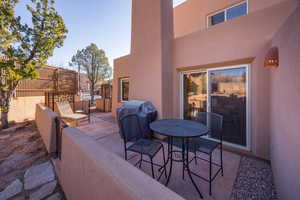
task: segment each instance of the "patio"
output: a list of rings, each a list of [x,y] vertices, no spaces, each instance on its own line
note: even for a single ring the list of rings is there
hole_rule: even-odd
[[[209,186],[207,182],[195,177],[194,180],[199,187],[205,199],[276,199],[276,195],[273,182],[272,172],[268,163],[245,157],[229,152],[225,151],[223,152],[224,164],[224,177],[218,175],[212,185],[212,196],[209,196]],[[124,158],[123,142],[120,137],[118,131],[118,127],[115,120],[110,113],[93,113],[91,117],[91,124],[82,123],[78,128],[97,141],[98,144],[110,151],[123,158]],[[184,198],[189,200],[200,199],[189,178],[182,180],[182,165],[176,162],[173,166],[173,171],[168,188],[169,188]],[[191,170],[207,177],[209,171],[209,167],[208,163],[198,161],[197,166],[193,161],[190,166]],[[149,164],[143,164],[141,170],[150,176],[151,176],[151,169]],[[129,162],[134,165],[140,157],[131,153],[129,156]],[[158,154],[158,156],[154,158],[154,162],[162,163],[162,154]],[[212,159],[218,159],[218,151],[216,151]],[[160,182],[164,184],[166,180],[163,175]],[[155,172],[156,178],[159,175],[156,167]],[[180,155],[174,155],[179,158],[180,158]],[[165,149],[167,148],[167,144],[165,143]]]

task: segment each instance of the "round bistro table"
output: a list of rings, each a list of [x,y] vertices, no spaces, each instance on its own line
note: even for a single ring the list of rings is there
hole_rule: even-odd
[[[183,179],[184,177],[184,173],[185,169],[186,169],[191,180],[201,199],[203,197],[199,189],[193,179],[191,173],[189,166],[189,139],[195,137],[206,135],[208,132],[208,127],[198,122],[188,120],[174,119],[164,119],[158,120],[150,123],[150,129],[159,134],[168,137],[168,157],[167,161],[165,165],[167,165],[170,161],[170,166],[169,173],[167,177],[167,180],[165,184],[167,186],[169,182],[172,173],[172,169],[173,161],[179,162],[183,162]],[[174,138],[181,140],[182,158],[181,160],[173,159],[173,153],[177,152],[179,151],[173,151],[173,144]],[[163,170],[158,180],[159,180],[165,169],[161,168]]]

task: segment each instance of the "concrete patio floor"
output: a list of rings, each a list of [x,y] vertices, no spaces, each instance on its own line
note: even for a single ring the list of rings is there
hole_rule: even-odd
[[[78,128],[96,140],[101,146],[123,158],[124,156],[123,142],[120,137],[118,131],[118,127],[114,119],[110,113],[93,113],[92,115],[90,124],[81,124]],[[224,176],[218,175],[214,182],[212,184],[212,196],[209,196],[209,184],[206,182],[196,177],[194,179],[205,199],[210,199],[221,200],[230,199],[231,194],[238,170],[241,157],[239,155],[224,151],[223,153],[224,163]],[[186,172],[184,181],[182,178],[182,164],[180,163],[173,162],[173,172],[168,187],[169,188],[186,199],[189,200],[199,199],[199,196],[192,184]],[[209,171],[209,167],[208,163],[199,160],[197,166],[193,161],[190,166],[192,171],[208,178]],[[143,171],[151,177],[151,169],[149,164],[143,163],[141,170]],[[134,164],[138,161],[139,157],[137,154],[129,153],[130,163]],[[153,161],[157,163],[162,163],[162,154],[160,151]],[[219,151],[216,151],[213,156],[215,162],[219,162]],[[164,184],[166,180],[163,175],[160,182]],[[159,173],[156,166],[155,171],[156,177],[158,177]],[[174,155],[179,158],[181,155]],[[198,154],[204,157],[205,155]],[[164,144],[166,149],[166,144]]]

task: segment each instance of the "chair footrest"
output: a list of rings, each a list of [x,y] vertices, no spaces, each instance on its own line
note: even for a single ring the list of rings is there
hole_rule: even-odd
[[[138,165],[140,162],[145,162],[150,164],[152,163],[148,161],[143,159],[140,159],[136,164],[135,162],[134,166]],[[152,164],[157,167],[164,167],[164,165],[161,165],[153,162]]]
[[[209,163],[210,161],[201,157],[197,156],[196,157],[197,158],[204,161]],[[221,167],[221,165],[217,163],[213,162],[212,161],[212,165],[216,165],[215,166]],[[193,158],[188,162],[191,163],[194,159],[195,161],[195,156],[194,158]]]
[[[219,168],[217,172],[213,175],[211,180],[208,179],[204,177],[199,175],[199,174],[196,173],[191,171],[191,174],[207,182],[211,182],[214,181],[214,180],[221,171],[221,168]]]

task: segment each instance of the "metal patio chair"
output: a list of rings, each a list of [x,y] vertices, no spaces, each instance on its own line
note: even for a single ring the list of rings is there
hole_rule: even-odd
[[[206,125],[209,127],[209,134],[211,134],[218,137],[218,141],[208,139],[203,137],[195,138],[191,140],[191,147],[190,151],[194,152],[195,155],[194,158],[190,161],[195,160],[195,164],[197,164],[197,159],[203,160],[204,161],[209,162],[209,179],[200,176],[196,174],[193,174],[200,178],[208,182],[209,182],[209,194],[212,195],[212,191],[211,186],[212,182],[220,172],[223,177],[223,152],[222,154],[223,149],[222,145],[223,141],[223,116],[220,115],[215,113],[207,112],[199,112],[197,115],[197,121]],[[219,147],[220,149],[220,163],[218,163],[212,162],[212,153]],[[209,160],[208,160],[197,155],[197,151],[208,155],[209,156]],[[217,166],[218,168],[217,172],[214,174],[212,174],[212,165]]]
[[[152,140],[151,138],[143,138],[142,135],[142,129],[140,124],[138,115],[134,114],[129,114],[124,116],[119,119],[119,125],[121,134],[124,142],[125,160],[128,160],[127,151],[129,151],[134,152],[140,154],[140,159],[135,165],[135,166],[139,165],[139,168],[141,168],[142,162],[150,163],[151,165],[152,176],[155,180],[154,167],[154,166],[161,167],[159,168],[164,168],[165,172],[165,176],[167,176],[165,162],[166,162],[163,144],[161,142]],[[130,133],[130,129],[124,127],[129,124],[129,120],[134,120],[134,123],[138,126],[136,126],[139,133],[139,135],[131,135]],[[163,165],[160,165],[153,162],[153,159],[162,148],[163,156]],[[150,162],[146,160],[143,159],[143,155],[149,156]],[[130,142],[132,144],[128,145],[126,145]]]

